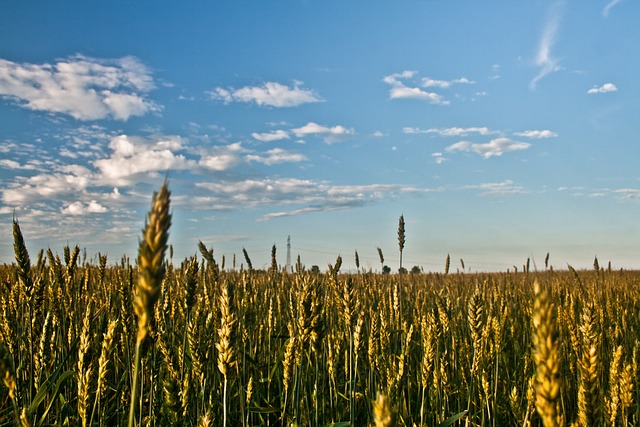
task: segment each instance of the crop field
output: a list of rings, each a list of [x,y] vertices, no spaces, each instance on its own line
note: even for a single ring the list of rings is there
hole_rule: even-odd
[[[138,260],[112,260],[99,253],[93,260],[81,259],[79,246],[63,248],[61,255],[45,249],[31,259],[17,219],[13,223],[15,263],[0,266],[0,425],[281,426],[447,426],[525,426],[529,425],[626,426],[639,424],[638,389],[640,382],[640,272],[602,269],[595,260],[593,270],[553,270],[474,274],[458,272],[409,274],[340,273],[340,258],[323,273],[309,270],[298,261],[294,271],[286,271],[275,262],[269,270],[253,270],[246,252],[247,268],[230,269],[202,242],[193,250],[199,254],[175,264],[169,261],[170,197],[166,183],[154,198],[140,242]]]

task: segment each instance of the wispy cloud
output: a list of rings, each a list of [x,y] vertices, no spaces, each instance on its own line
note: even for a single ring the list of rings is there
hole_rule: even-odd
[[[549,130],[525,130],[527,131],[513,133],[515,136],[519,136],[534,139],[540,139],[556,137],[559,135],[557,133]]]
[[[619,189],[613,190],[613,193],[624,199],[627,199],[636,200],[640,201],[640,189],[634,188],[621,188],[623,189]]]
[[[307,103],[321,102],[323,100],[313,91],[302,87],[303,82],[295,81],[292,87],[287,86],[277,82],[267,82],[260,86],[246,86],[239,89],[217,87],[208,94],[213,98],[224,101],[226,103],[236,102],[253,103],[259,106],[282,107],[295,107]]]
[[[118,59],[101,59],[78,55],[51,64],[16,63],[5,59],[0,59],[0,96],[14,101],[20,106],[27,109],[68,115],[79,120],[92,120],[110,118],[124,121],[133,116],[141,116],[149,112],[160,111],[160,106],[145,97],[155,87],[150,70],[136,58],[131,56]]]
[[[624,0],[612,0],[603,8],[602,13],[602,14],[604,17],[608,17],[611,9],[615,6],[623,1]]]
[[[441,164],[448,160],[445,158],[441,152],[435,152],[430,155],[433,157],[436,164]]]
[[[267,151],[264,155],[256,154],[249,154],[244,157],[249,161],[253,161],[270,166],[275,164],[297,162],[301,162],[307,160],[305,155],[280,148],[275,148]]]
[[[640,201],[640,189],[636,188],[619,188],[615,189],[607,188],[590,189],[585,187],[576,186],[572,187],[558,187],[557,192],[571,192],[571,195],[575,197],[611,197],[615,199],[622,200]]]
[[[367,205],[386,198],[396,198],[408,193],[424,192],[428,190],[396,184],[340,185],[335,185],[327,181],[318,181],[306,179],[286,178],[264,178],[233,181],[227,180],[212,182],[199,182],[195,186],[210,192],[210,198],[205,199],[207,204],[216,203],[226,206],[238,207],[269,206],[279,206],[280,210],[265,215],[260,219],[267,220],[287,216],[292,216],[315,212],[349,209]]]
[[[446,148],[446,152],[473,152],[482,155],[485,159],[496,156],[500,156],[505,153],[508,152],[527,149],[532,145],[524,142],[517,142],[504,137],[494,139],[487,143],[474,143],[467,141],[461,141],[451,145]]]
[[[428,88],[429,87],[434,87],[446,89],[456,84],[475,84],[475,81],[470,80],[466,77],[462,77],[457,79],[449,80],[440,80],[429,78],[422,78],[422,87]]]
[[[497,132],[489,130],[487,127],[473,127],[463,128],[459,127],[441,128],[419,129],[420,128],[403,127],[403,132],[407,134],[435,134],[446,137],[461,136],[466,136],[470,134],[476,133],[482,135],[489,135]]]
[[[556,0],[550,7],[543,31],[541,37],[535,59],[535,66],[539,69],[538,73],[531,81],[529,86],[531,90],[535,89],[538,82],[549,74],[560,70],[559,61],[552,53],[552,49],[555,44],[561,21],[564,7],[564,1],[560,0]]]
[[[513,180],[505,180],[505,181],[493,183],[480,183],[482,184],[464,186],[463,189],[473,189],[480,190],[482,195],[493,196],[501,196],[519,194],[526,193],[523,187],[519,185],[514,184]]]
[[[404,187],[399,185],[381,184],[364,185],[342,186],[335,186],[328,183],[320,182],[315,184],[313,193],[310,193],[310,200],[308,200],[309,205],[269,213],[263,216],[261,220],[265,221],[277,218],[300,215],[317,212],[326,212],[350,209],[365,206],[374,202],[388,197],[393,198],[399,197],[403,193],[414,191],[425,191],[409,187]],[[304,199],[304,195],[299,196]]]
[[[606,93],[619,91],[615,84],[611,83],[606,83],[598,87],[596,86],[595,86],[587,91],[588,94],[593,94]]]
[[[305,125],[291,130],[299,139],[308,136],[319,136],[323,138],[326,143],[334,143],[342,140],[350,136],[355,135],[355,131],[351,128],[347,128],[343,126],[339,125],[331,127],[327,127],[314,122],[310,122]]]

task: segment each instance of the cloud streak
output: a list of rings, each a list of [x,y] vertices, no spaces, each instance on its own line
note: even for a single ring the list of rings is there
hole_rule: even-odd
[[[487,127],[473,127],[463,128],[459,127],[441,128],[432,128],[424,130],[417,128],[406,127],[402,129],[404,134],[436,134],[440,136],[446,137],[461,136],[465,136],[476,133],[480,135],[489,135],[497,132],[489,130]]]
[[[602,14],[605,18],[609,16],[610,11],[613,7],[622,2],[622,0],[612,0],[603,8],[602,13]]]
[[[558,135],[557,133],[549,130],[525,130],[527,131],[513,133],[515,136],[519,136],[534,139],[541,139],[557,137]]]
[[[325,181],[291,178],[265,178],[234,181],[202,182],[195,184],[199,188],[205,189],[210,192],[212,198],[208,202],[213,200],[226,206],[240,206],[244,207],[265,206],[291,206],[291,208],[269,213],[262,216],[260,220],[267,220],[281,217],[298,215],[315,212],[341,210],[363,206],[385,198],[395,198],[408,193],[423,192],[427,190],[395,184],[339,185],[335,185]]]
[[[275,148],[270,150],[269,150],[263,155],[257,155],[255,154],[247,155],[246,158],[249,161],[253,161],[264,164],[270,166],[275,164],[286,163],[299,162],[306,161],[307,157],[302,154],[290,151],[280,148]]]
[[[529,85],[531,90],[535,90],[538,82],[548,75],[561,69],[559,65],[559,61],[552,53],[552,49],[555,45],[562,17],[564,3],[560,0],[556,0],[551,6],[542,33],[535,59],[535,65],[538,69],[538,73],[531,81]]]
[[[519,185],[514,184],[513,180],[504,180],[506,181],[491,183],[480,183],[482,184],[464,186],[463,189],[469,189],[480,190],[480,195],[493,196],[503,196],[526,193],[523,187]]]

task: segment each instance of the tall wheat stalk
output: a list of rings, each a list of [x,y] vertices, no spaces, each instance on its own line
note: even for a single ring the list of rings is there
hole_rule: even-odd
[[[219,301],[220,305],[221,324],[218,330],[218,335],[219,339],[216,348],[218,352],[217,365],[220,372],[223,376],[223,388],[222,392],[223,396],[223,427],[228,426],[227,419],[228,409],[227,405],[228,389],[228,380],[229,370],[235,362],[234,348],[233,345],[236,316],[232,309],[231,294],[231,290],[228,284],[223,286]]]
[[[134,364],[133,382],[131,390],[131,398],[128,422],[128,427],[133,427],[135,423],[135,415],[140,372],[140,362],[143,344],[149,333],[150,324],[154,315],[154,306],[160,295],[161,286],[165,273],[164,261],[171,222],[170,205],[170,193],[166,180],[159,191],[154,196],[143,233],[143,237],[139,245],[138,262],[139,276],[137,286],[137,293],[133,302],[134,310],[138,318],[138,328]]]

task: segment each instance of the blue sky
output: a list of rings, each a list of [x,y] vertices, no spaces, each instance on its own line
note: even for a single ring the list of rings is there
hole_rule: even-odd
[[[32,256],[47,246],[59,254],[67,243],[85,248],[89,257],[106,252],[114,263],[126,254],[133,259],[151,195],[168,175],[173,197],[172,241],[175,261],[195,253],[200,239],[229,265],[235,253],[238,268],[246,247],[255,268],[269,266],[271,247],[276,244],[278,261],[285,264],[287,235],[291,236],[292,259],[324,268],[342,254],[345,269],[353,269],[356,249],[363,267],[380,270],[377,247],[382,248],[386,264],[398,268],[397,223],[402,213],[406,221],[405,266],[440,272],[449,253],[455,270],[462,260],[471,271],[507,270],[530,259],[541,269],[548,251],[554,268],[590,267],[596,255],[602,265],[611,260],[613,268],[637,268],[640,257],[640,78],[640,3],[630,0],[505,2],[446,1],[358,2],[353,1],[193,2],[40,2],[8,0],[0,12],[0,221],[0,262],[12,262],[11,220],[15,211]]]

